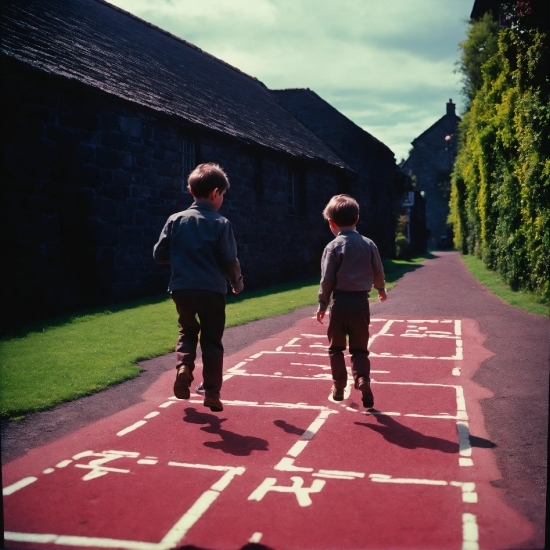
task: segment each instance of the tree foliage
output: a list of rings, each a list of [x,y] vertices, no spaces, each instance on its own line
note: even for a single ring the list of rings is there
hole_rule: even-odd
[[[463,253],[474,254],[481,258],[489,268],[496,270],[513,289],[525,289],[538,293],[545,302],[550,301],[549,261],[550,257],[550,90],[548,34],[540,26],[528,25],[519,16],[510,28],[501,29],[486,16],[479,21],[471,22],[467,40],[460,45],[463,51],[461,70],[464,76],[464,93],[472,99],[460,125],[459,149],[452,177],[449,221],[453,224],[455,244]],[[488,46],[479,50],[480,36],[486,45],[495,43],[494,51],[486,57]],[[477,80],[478,70],[481,80]]]

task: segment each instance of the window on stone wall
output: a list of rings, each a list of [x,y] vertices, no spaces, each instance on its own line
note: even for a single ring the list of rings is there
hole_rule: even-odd
[[[299,169],[295,166],[290,165],[287,169],[287,205],[289,214],[300,216],[305,215],[305,188],[306,180],[304,171]]]
[[[190,173],[196,166],[196,147],[194,139],[187,137],[181,137],[181,167],[182,187],[182,191],[188,194],[189,192],[187,185],[187,180]]]

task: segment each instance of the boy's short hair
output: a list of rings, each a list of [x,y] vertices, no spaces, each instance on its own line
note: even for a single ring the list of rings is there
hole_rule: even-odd
[[[199,198],[207,198],[210,193],[216,189],[222,192],[226,191],[230,186],[228,177],[220,166],[214,163],[204,163],[198,165],[190,174],[188,178],[188,187],[193,196]]]
[[[326,206],[323,212],[323,216],[327,220],[331,219],[338,227],[346,227],[355,225],[360,211],[358,202],[350,196],[345,194],[341,194],[332,197]]]

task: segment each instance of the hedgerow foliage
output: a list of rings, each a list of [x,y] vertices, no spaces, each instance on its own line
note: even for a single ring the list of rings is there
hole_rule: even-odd
[[[449,221],[453,224],[455,246],[463,252],[480,257],[489,268],[498,271],[512,288],[535,291],[545,303],[550,301],[550,281],[549,272],[550,248],[550,95],[548,34],[541,28],[516,23],[510,28],[500,29],[486,16],[482,20],[470,23],[468,38],[461,46],[463,50],[461,69],[467,81],[463,91],[471,103],[461,122],[459,149],[452,177]],[[481,36],[485,36],[485,46],[494,50],[487,55],[486,47],[481,48],[485,58],[478,69],[481,77],[477,88],[463,68],[474,66],[465,62],[464,52],[472,50],[472,42]],[[487,39],[487,30],[498,38],[492,42]]]

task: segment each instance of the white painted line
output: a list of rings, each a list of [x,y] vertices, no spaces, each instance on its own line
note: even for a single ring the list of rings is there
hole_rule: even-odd
[[[461,368],[459,367],[454,367],[452,370],[452,375],[455,376],[461,376]]]
[[[4,538],[11,541],[62,545],[101,548],[112,548],[130,550],[167,550],[168,546],[145,542],[92,537],[72,536],[49,534],[19,533],[15,532],[4,532]]]
[[[55,472],[55,469],[53,468],[48,468],[43,471],[43,474],[49,474]]]
[[[373,482],[379,482],[401,484],[415,484],[426,485],[443,486],[448,485],[448,482],[443,480],[420,479],[410,478],[393,478],[390,476],[379,474],[370,474],[369,476]]]
[[[137,461],[138,464],[149,465],[154,465],[158,463],[158,460],[156,459],[152,459],[144,458],[146,459],[141,459]]]
[[[144,420],[140,420],[132,425],[116,433],[117,436],[122,436],[139,428],[147,423],[148,422]]]
[[[336,475],[352,477],[359,478],[364,478],[365,474],[361,472],[342,471],[334,470],[328,470],[320,469],[318,474]]]
[[[397,412],[376,411],[368,411],[370,410],[364,411],[357,411],[353,409],[348,408],[348,409],[356,412],[360,412],[361,414],[379,416],[401,416],[401,413]]]
[[[304,449],[307,446],[308,442],[307,440],[300,440],[295,443],[287,453],[289,455],[295,457],[297,457]]]
[[[154,411],[144,416],[145,419],[149,419],[155,417],[161,413],[157,411]]]
[[[288,375],[282,376],[282,372],[281,374],[276,373],[272,374],[254,373],[248,373],[240,371],[235,371],[232,376],[258,377],[269,378],[289,379],[298,380],[332,380],[332,377],[330,373],[323,374],[311,376],[294,376]]]
[[[301,336],[304,337],[309,338],[313,338],[326,339],[327,338],[326,334],[308,334],[302,333]]]
[[[303,434],[302,433],[301,439],[306,440],[311,440],[320,428],[325,422],[329,415],[333,414],[338,412],[333,410],[328,409],[324,409],[326,410],[321,411],[317,418],[313,421]]]
[[[219,481],[212,485],[211,489],[220,492],[225,489],[236,475],[242,475],[245,471],[245,467],[233,467],[227,471],[222,477]]]
[[[175,403],[176,401],[171,400],[173,401],[168,401],[160,405],[159,404],[159,408],[166,408]]]
[[[72,460],[68,459],[69,460],[64,460],[60,462],[55,466],[58,468],[63,468],[67,466],[71,463],[72,463]]]
[[[206,464],[182,463],[174,462],[170,461],[167,465],[172,466],[191,468],[204,469],[218,471],[222,471],[226,472],[234,469],[234,467],[228,466],[204,465]]]
[[[479,537],[479,533],[476,515],[468,513],[462,513],[463,531],[463,539],[462,550],[479,550],[479,545],[478,541]]]
[[[8,496],[25,487],[35,482],[38,478],[32,476],[24,478],[13,484],[3,488],[2,492],[3,496]]]
[[[330,365],[326,365],[307,363],[293,362],[289,363],[292,365],[307,366],[315,367],[319,367],[326,370],[330,369]]]
[[[282,351],[282,346],[278,346],[276,349],[277,353],[278,352]]]
[[[298,345],[294,344],[301,338],[297,337],[292,339],[286,344],[285,343],[285,347],[300,347],[299,343]]]
[[[462,331],[461,320],[455,320],[454,325],[455,323],[455,333],[457,336],[461,336],[462,335]]]
[[[169,531],[162,540],[160,544],[165,548],[171,548],[176,546],[185,536],[188,531],[202,516],[219,496],[221,491],[227,487],[233,478],[237,475],[241,475],[245,472],[245,467],[233,467],[226,468],[226,472],[219,481],[213,484],[210,489],[204,492],[191,507]]]
[[[314,473],[313,472],[312,477],[317,477],[330,479],[334,479],[351,480],[356,479],[356,478],[349,476],[340,475],[334,474],[324,474]]]
[[[162,540],[163,545],[170,547],[175,546],[183,539],[189,530],[203,515],[218,497],[221,494],[217,491],[209,489],[203,493],[191,507],[170,530]]]
[[[232,371],[237,370],[241,367],[247,365],[248,361],[243,361],[226,370],[228,371],[226,372],[234,372]]]
[[[459,455],[466,457],[470,457],[472,454],[472,449],[470,441],[470,437],[469,426],[467,422],[463,421],[456,422],[459,442]]]
[[[464,467],[469,467],[474,465],[473,460],[469,458],[464,458],[460,457],[459,460],[459,466]]]
[[[289,458],[284,456],[275,467],[274,465],[274,469],[280,471],[290,471],[295,472],[299,471],[304,472],[313,472],[313,468],[302,467],[294,466],[294,459]]]

